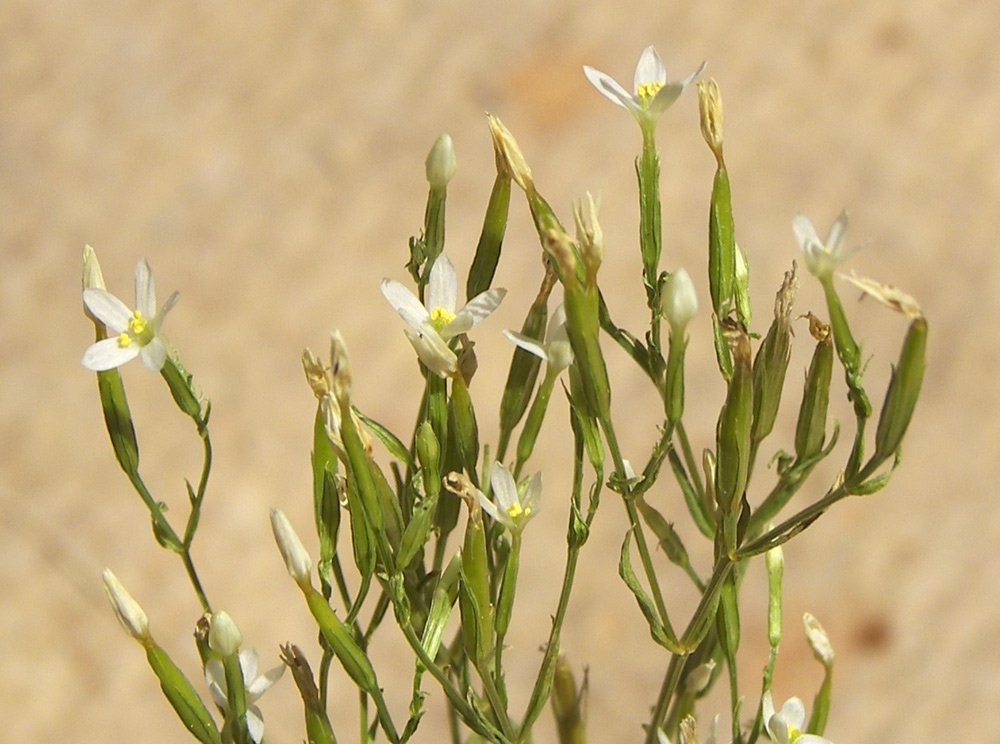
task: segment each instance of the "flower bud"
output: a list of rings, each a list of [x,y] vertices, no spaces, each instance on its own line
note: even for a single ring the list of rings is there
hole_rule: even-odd
[[[117,618],[125,631],[144,646],[149,646],[153,643],[148,626],[148,619],[145,613],[110,570],[106,568],[102,573],[102,580],[105,591],[111,603]]]
[[[670,324],[672,334],[683,335],[684,330],[697,313],[698,307],[697,297],[692,280],[684,268],[677,268],[666,280],[661,297],[661,309],[664,316]]]
[[[232,618],[224,611],[217,611],[211,615],[211,621],[208,639],[210,648],[222,657],[232,656],[238,653],[243,640],[241,633]]]
[[[427,180],[432,188],[439,189],[444,189],[456,172],[457,164],[451,137],[447,134],[441,134],[430,151],[425,162],[425,171]]]
[[[285,562],[288,572],[304,591],[310,584],[311,558],[283,512],[277,509],[271,509],[270,514],[272,529],[277,545]]]
[[[835,653],[830,642],[828,635],[815,617],[807,612],[801,616],[806,637],[815,658],[828,670],[832,667],[835,657]]]
[[[784,566],[783,550],[779,545],[765,552],[765,562],[768,578],[769,595],[768,616],[768,630],[769,642],[772,649],[777,649],[782,636],[782,585]]]

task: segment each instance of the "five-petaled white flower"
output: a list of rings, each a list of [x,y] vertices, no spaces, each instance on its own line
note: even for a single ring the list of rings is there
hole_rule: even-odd
[[[803,253],[808,270],[815,276],[824,281],[831,277],[835,269],[862,246],[858,245],[851,248],[845,248],[848,225],[848,216],[845,209],[835,221],[831,227],[825,243],[820,241],[813,223],[804,215],[798,212],[793,219],[793,231]]]
[[[584,66],[584,72],[589,81],[602,93],[612,101],[628,110],[637,120],[645,133],[652,132],[659,118],[667,108],[672,105],[683,92],[705,68],[705,62],[693,73],[685,79],[677,81],[667,81],[664,64],[653,46],[649,46],[642,53],[635,70],[634,81],[634,93],[630,94],[612,78],[606,74],[588,66]]]
[[[247,699],[247,726],[251,737],[256,744],[262,742],[264,725],[260,709],[254,703],[272,686],[280,679],[285,669],[283,664],[258,676],[259,659],[256,650],[252,647],[246,647],[239,652],[239,661],[244,680]],[[227,685],[222,661],[214,657],[205,663],[205,678],[214,701],[223,711],[228,712]]]
[[[432,371],[442,377],[453,376],[457,371],[457,356],[448,344],[450,340],[470,329],[493,312],[506,294],[506,290],[498,288],[485,291],[473,298],[463,307],[456,311],[457,297],[457,274],[447,255],[441,254],[436,259],[430,272],[426,306],[407,288],[395,280],[383,279],[379,288],[389,303],[412,329],[404,331],[423,363]]]
[[[519,495],[517,486],[509,470],[502,463],[496,462],[493,467],[490,476],[490,481],[494,501],[490,501],[481,491],[477,491],[482,508],[496,521],[502,524],[513,532],[521,532],[525,526],[539,511],[542,482],[541,472],[535,473],[527,484],[523,496]]]
[[[120,299],[103,289],[92,287],[83,290],[83,300],[86,306],[96,318],[106,325],[112,336],[92,344],[83,355],[82,364],[91,371],[103,371],[117,367],[138,356],[147,369],[158,371],[162,368],[166,358],[166,347],[158,334],[164,318],[176,301],[178,293],[174,292],[157,312],[153,277],[148,263],[145,259],[136,264],[135,275],[136,310],[130,310]]]
[[[566,329],[566,318],[564,306],[560,304],[553,313],[549,321],[545,337],[544,343],[521,333],[507,330],[502,331],[506,337],[520,348],[546,361],[550,368],[556,371],[561,371],[570,365],[573,360],[573,354]]]
[[[812,734],[803,734],[802,730],[805,724],[805,711],[802,701],[797,697],[792,697],[784,703],[780,711],[775,712],[771,692],[767,690],[762,699],[762,716],[765,727],[771,739],[777,744],[833,744],[828,739]]]

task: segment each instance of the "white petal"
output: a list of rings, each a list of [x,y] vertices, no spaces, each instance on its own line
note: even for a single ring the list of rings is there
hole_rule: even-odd
[[[228,710],[227,689],[224,670],[221,660],[214,658],[207,661],[204,669],[206,682],[209,688],[211,696],[216,704],[225,710]]]
[[[473,326],[487,317],[499,306],[506,294],[506,289],[498,288],[483,292],[472,299],[460,310],[456,314],[455,319],[442,330],[441,335],[447,339],[468,331]]]
[[[413,293],[398,281],[384,278],[380,284],[380,289],[387,300],[408,325],[415,329],[419,329],[429,318],[429,314],[427,310]]]
[[[502,463],[496,463],[490,475],[490,480],[495,501],[500,510],[508,514],[511,508],[519,504],[516,485],[510,472]]]
[[[545,338],[546,344],[550,344],[553,340],[562,340],[568,337],[565,328],[566,317],[564,305],[560,303],[551,315],[548,325]]]
[[[839,255],[843,249],[846,238],[848,226],[848,215],[845,209],[838,217],[832,225],[827,237],[826,246],[828,252],[835,256]]]
[[[263,740],[264,724],[260,710],[257,706],[249,706],[246,712],[246,720],[248,732],[255,744],[259,744]]]
[[[770,722],[775,713],[772,694],[769,689],[762,697],[762,719],[768,732],[771,733]]]
[[[447,377],[454,374],[457,370],[457,357],[440,336],[429,325],[415,332],[404,329],[404,332],[416,351],[421,361],[432,371],[442,377]]]
[[[91,312],[112,331],[117,334],[126,330],[133,315],[131,310],[117,297],[102,289],[91,288],[83,291],[83,301]]]
[[[521,503],[526,513],[533,516],[540,510],[540,500],[542,488],[542,474],[539,470],[532,477],[528,485]]]
[[[285,670],[285,666],[281,665],[273,668],[264,674],[253,677],[251,682],[247,685],[247,694],[250,702],[254,702],[277,682],[282,676]]]
[[[503,335],[523,350],[536,356],[547,361],[548,355],[547,348],[535,339],[520,333],[504,330]]]
[[[164,365],[166,358],[166,349],[164,344],[160,338],[154,337],[152,341],[139,349],[138,355],[144,366],[151,371],[155,372],[159,372]]]
[[[584,66],[584,72],[589,81],[603,94],[613,102],[618,105],[631,110],[638,109],[632,95],[628,93],[625,89],[609,76],[602,72],[588,66]]]
[[[153,316],[151,321],[153,326],[154,333],[158,333],[166,314],[172,309],[179,297],[179,291],[174,291],[157,313]]]
[[[801,213],[796,213],[793,218],[792,227],[794,233],[801,250],[807,255],[822,247],[814,226],[810,219]]]
[[[122,365],[134,358],[141,352],[138,344],[132,343],[124,347],[120,346],[117,338],[109,338],[94,343],[86,350],[82,360],[83,366],[95,372],[108,370]]]
[[[644,83],[656,82],[662,84],[666,83],[666,72],[662,61],[657,52],[653,46],[648,46],[642,53],[635,70],[634,83],[634,90],[638,95],[639,86]]]
[[[151,270],[147,261],[144,259],[137,263],[135,271],[135,286],[136,308],[145,318],[152,318],[156,313],[156,307],[155,288]]]
[[[487,498],[482,492],[477,490],[477,493],[481,507],[494,521],[501,523],[508,527],[512,524],[509,516],[505,513],[501,513],[495,504]]]
[[[453,265],[445,254],[440,254],[431,269],[427,290],[427,307],[431,310],[440,307],[445,309],[450,313],[454,313],[457,303],[457,274]]]
[[[805,710],[802,701],[797,697],[792,697],[783,704],[780,715],[784,720],[787,726],[792,727],[800,731],[804,728],[805,722]]]
[[[248,683],[256,678],[259,663],[259,659],[256,651],[254,647],[247,647],[239,651],[238,657],[241,670],[244,680]]]

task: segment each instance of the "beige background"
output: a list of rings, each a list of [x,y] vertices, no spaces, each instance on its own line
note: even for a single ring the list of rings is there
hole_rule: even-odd
[[[198,612],[176,559],[153,545],[144,512],[111,457],[91,376],[78,363],[92,330],[80,313],[79,254],[85,241],[97,247],[110,289],[129,299],[134,262],[149,258],[163,298],[176,287],[183,293],[166,329],[213,403],[216,468],[195,553],[216,606],[228,609],[271,666],[279,643],[292,639],[312,650],[313,630],[273,547],[265,510],[281,505],[305,534],[309,521],[307,460],[313,402],[297,362],[303,346],[324,350],[329,329],[341,326],[353,353],[358,405],[400,430],[413,422],[415,367],[398,321],[376,290],[382,276],[404,277],[406,241],[422,220],[424,153],[441,130],[454,136],[460,165],[449,200],[449,252],[461,271],[468,267],[492,178],[492,155],[482,111],[498,113],[519,138],[545,196],[567,218],[571,200],[589,189],[602,194],[607,256],[602,275],[620,323],[640,324],[633,159],[640,143],[633,121],[590,88],[579,68],[589,63],[629,84],[639,50],[655,42],[673,76],[684,76],[706,58],[725,95],[727,147],[740,241],[751,255],[757,330],[765,330],[774,289],[796,250],[788,222],[801,209],[824,230],[844,205],[852,212],[852,238],[871,243],[850,265],[916,295],[931,321],[931,342],[923,400],[907,441],[904,465],[885,494],[839,505],[787,549],[786,628],[776,693],[811,698],[820,676],[799,634],[797,616],[809,609],[825,623],[840,654],[830,736],[837,742],[991,740],[1000,726],[1000,621],[997,614],[997,353],[998,113],[1000,15],[986,2],[552,2],[53,2],[7,0],[0,9],[0,329],[3,378],[0,489],[0,725],[8,742],[184,741],[186,736],[162,698],[137,646],[121,633],[100,590],[99,571],[110,565],[146,608],[158,639],[193,676],[199,675],[189,632]],[[576,668],[590,667],[593,740],[635,741],[665,665],[614,570],[625,521],[613,494],[607,494],[583,566],[564,643]],[[566,417],[559,402],[547,427],[545,511],[532,528],[510,652],[512,696],[523,703],[547,630],[563,561],[566,444],[552,432]],[[698,133],[696,97],[689,92],[660,122],[665,266],[687,265],[705,299],[705,224],[713,162]],[[497,331],[518,325],[538,280],[537,247],[522,202],[516,199],[497,283],[512,290],[501,311],[478,331],[481,372],[474,390],[486,441],[495,440],[495,402],[509,351]],[[124,372],[141,436],[144,472],[158,495],[183,513],[182,475],[196,477],[199,451],[188,423],[175,413],[159,380],[134,363]],[[844,289],[859,335],[873,354],[869,389],[879,402],[905,323]],[[655,431],[646,382],[608,350],[619,381],[614,408],[631,458],[641,462]],[[709,445],[722,387],[711,365],[704,310],[693,325],[690,415],[696,447]],[[762,575],[748,577],[742,677],[751,696],[765,655]],[[272,743],[302,740],[294,687],[286,679],[263,700]],[[411,671],[389,626],[374,651],[394,709],[402,716]],[[772,446],[788,445],[806,352],[802,343],[789,374],[789,406]],[[342,685],[333,704],[342,742],[355,740],[354,696]],[[680,625],[694,598],[677,571],[663,570]],[[441,740],[440,694],[433,691],[420,741]],[[685,521],[678,494],[666,488],[653,497],[668,518]],[[820,308],[818,287],[804,280],[799,310]],[[701,543],[691,550],[704,570],[709,554]],[[553,741],[547,715],[537,739]]]

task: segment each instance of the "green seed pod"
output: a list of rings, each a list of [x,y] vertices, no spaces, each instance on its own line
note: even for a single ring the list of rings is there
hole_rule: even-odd
[[[453,378],[449,411],[452,423],[451,428],[455,435],[463,467],[472,477],[476,473],[479,453],[478,427],[474,410],[467,384],[462,375]]]
[[[466,288],[467,299],[471,299],[489,288],[492,282],[499,259],[508,219],[511,188],[511,178],[499,162],[498,170],[485,215],[481,233],[474,258],[468,276]]]
[[[505,445],[511,433],[526,411],[541,363],[541,358],[517,346],[513,354],[500,406],[500,421],[502,436]],[[542,342],[548,320],[547,301],[555,280],[548,270],[538,295],[531,306],[522,326],[521,334]],[[503,456],[503,450],[498,448],[498,458]]]
[[[729,179],[725,164],[719,164],[715,175],[711,199],[709,230],[709,269],[710,291],[713,309],[717,316],[721,318],[727,314],[733,297],[736,277],[736,251]]]
[[[433,659],[440,647],[444,634],[445,628],[459,594],[459,581],[461,577],[461,553],[456,553],[443,572],[435,587],[428,616],[424,628],[421,643],[428,656]]]
[[[715,485],[717,503],[722,515],[731,515],[737,508],[747,483],[753,413],[753,377],[750,358],[749,338],[743,329],[732,329],[727,336],[733,359],[733,375],[729,383],[727,398],[718,420],[716,457],[717,461]]]
[[[191,683],[161,647],[154,643],[146,647],[147,661],[160,682],[164,694],[185,726],[194,737],[204,744],[221,744],[221,736],[214,720]]]
[[[754,414],[752,438],[755,447],[772,431],[779,407],[786,373],[790,358],[791,312],[798,284],[794,264],[792,270],[786,273],[775,300],[774,319],[759,349],[754,362]]]
[[[859,374],[861,363],[861,354],[860,349],[853,337],[841,302],[833,284],[833,278],[832,274],[821,280],[831,321],[834,340],[838,356],[849,376]]]
[[[586,698],[586,679],[582,689],[578,690],[572,670],[564,654],[560,653],[555,664],[551,700],[552,710],[557,723],[559,744],[584,744],[586,740],[586,722],[584,713]]]
[[[468,516],[461,560],[461,582],[459,598],[463,636],[466,652],[477,668],[488,661],[493,647],[493,610],[490,593],[490,573],[482,514],[475,488],[465,475],[454,472],[445,477],[445,486],[463,500],[468,510]]]
[[[925,366],[927,327],[926,319],[921,316],[912,321],[903,344],[898,365],[894,368],[880,415],[876,433],[876,448],[873,458],[873,462],[881,462],[894,454],[900,445],[913,413],[920,392]]]
[[[795,437],[795,451],[797,459],[801,462],[815,455],[822,449],[825,438],[828,405],[833,363],[833,344],[828,325],[818,324],[819,339],[806,376],[802,401],[799,411]]]
[[[308,744],[337,744],[330,722],[323,705],[311,669],[303,652],[295,644],[287,643],[281,647],[281,660],[290,670],[303,702]]]

